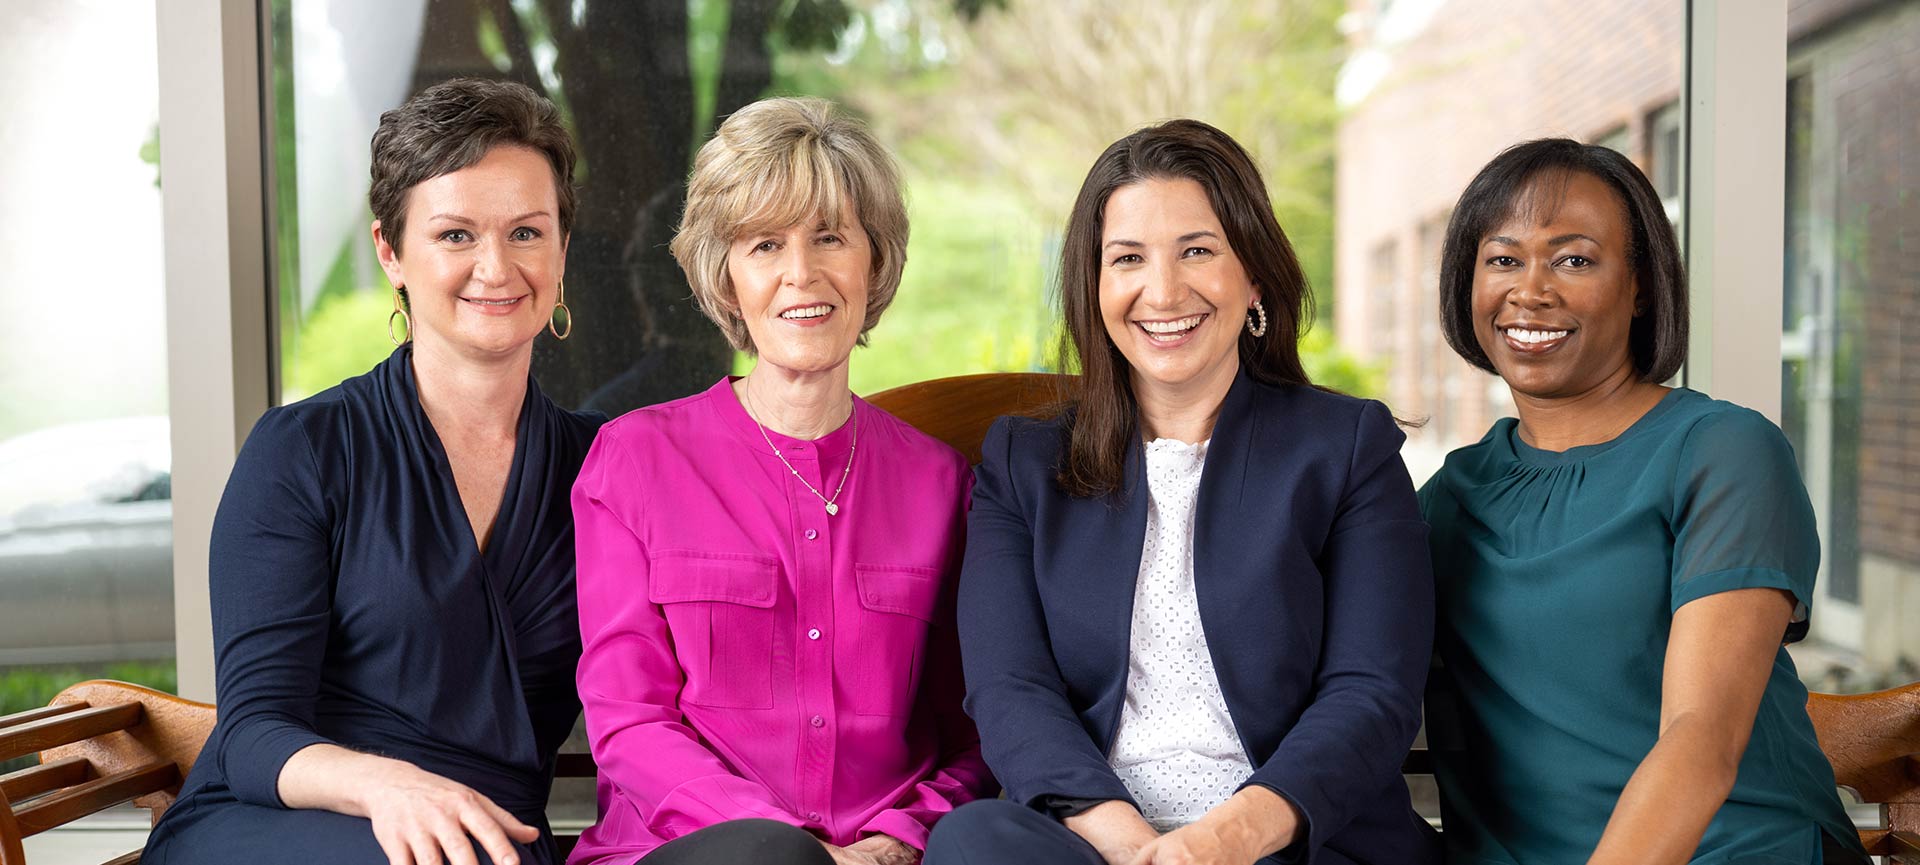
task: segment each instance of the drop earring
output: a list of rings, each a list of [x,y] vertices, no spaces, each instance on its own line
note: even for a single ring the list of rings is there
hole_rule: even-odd
[[[553,310],[550,315],[549,326],[549,331],[556,339],[565,340],[570,336],[572,329],[571,313],[564,300],[564,281],[558,282],[559,297]]]
[[[404,289],[397,286],[394,290],[394,308],[387,323],[390,340],[397,347],[411,340],[411,326],[410,315],[405,308]],[[404,337],[395,335],[394,330],[394,321],[396,317],[401,321]]]

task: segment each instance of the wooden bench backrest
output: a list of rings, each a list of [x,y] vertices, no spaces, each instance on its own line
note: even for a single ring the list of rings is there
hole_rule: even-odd
[[[0,865],[24,865],[20,839],[126,800],[153,810],[155,820],[172,801],[215,723],[214,707],[121,682],[92,681],[73,686],[57,696],[48,708],[0,718],[0,760],[39,752],[43,765],[0,777]],[[1870,853],[1897,856],[1896,861],[1920,863],[1920,703],[1920,682],[1891,690],[1852,696],[1813,694],[1807,707],[1840,785],[1855,790],[1865,802],[1880,804],[1888,829],[1861,831]],[[976,462],[988,424],[1002,414],[1041,415],[1065,396],[1066,377],[1037,374],[985,374],[915,383],[874,395],[869,401],[958,449]],[[560,777],[592,778],[596,770],[589,755],[562,754],[556,770]],[[1430,774],[1431,764],[1426,752],[1416,751],[1406,760],[1408,774]]]
[[[1041,416],[1067,399],[1071,376],[1031,373],[991,373],[937,379],[900,386],[869,396],[867,401],[960,451],[972,463],[979,463],[981,443],[993,419],[1003,415]]]

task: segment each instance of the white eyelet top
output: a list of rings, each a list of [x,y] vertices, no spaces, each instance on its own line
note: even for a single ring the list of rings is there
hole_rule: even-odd
[[[1150,497],[1144,544],[1133,605],[1126,698],[1109,763],[1137,803],[1146,821],[1163,833],[1190,823],[1230,797],[1253,771],[1230,717],[1202,627],[1194,580],[1193,549],[1197,494],[1208,445],[1159,438],[1145,446],[1146,473]]]

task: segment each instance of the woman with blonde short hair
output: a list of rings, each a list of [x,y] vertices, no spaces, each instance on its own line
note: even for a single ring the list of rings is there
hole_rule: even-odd
[[[575,486],[583,656],[577,678],[599,776],[600,822],[582,835],[573,863],[910,863],[917,859],[933,822],[959,804],[994,792],[973,727],[960,709],[962,686],[952,612],[971,472],[960,454],[849,393],[849,357],[894,298],[904,263],[908,224],[893,161],[864,128],[822,100],[769,98],[727,119],[696,159],[684,218],[672,246],[700,306],[736,347],[758,358],[748,376],[724,378],[702,394],[632,412],[603,428]]]

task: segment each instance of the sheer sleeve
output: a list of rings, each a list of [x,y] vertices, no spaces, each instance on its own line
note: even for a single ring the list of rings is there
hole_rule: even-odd
[[[1807,634],[1807,607],[1812,599],[1819,556],[1819,542],[1813,510],[1793,453],[1783,433],[1765,417],[1748,409],[1714,412],[1695,423],[1685,438],[1674,483],[1673,538],[1670,609],[1675,610],[1700,597],[1743,588],[1778,588],[1792,593],[1798,603],[1786,641],[1796,641]]]

